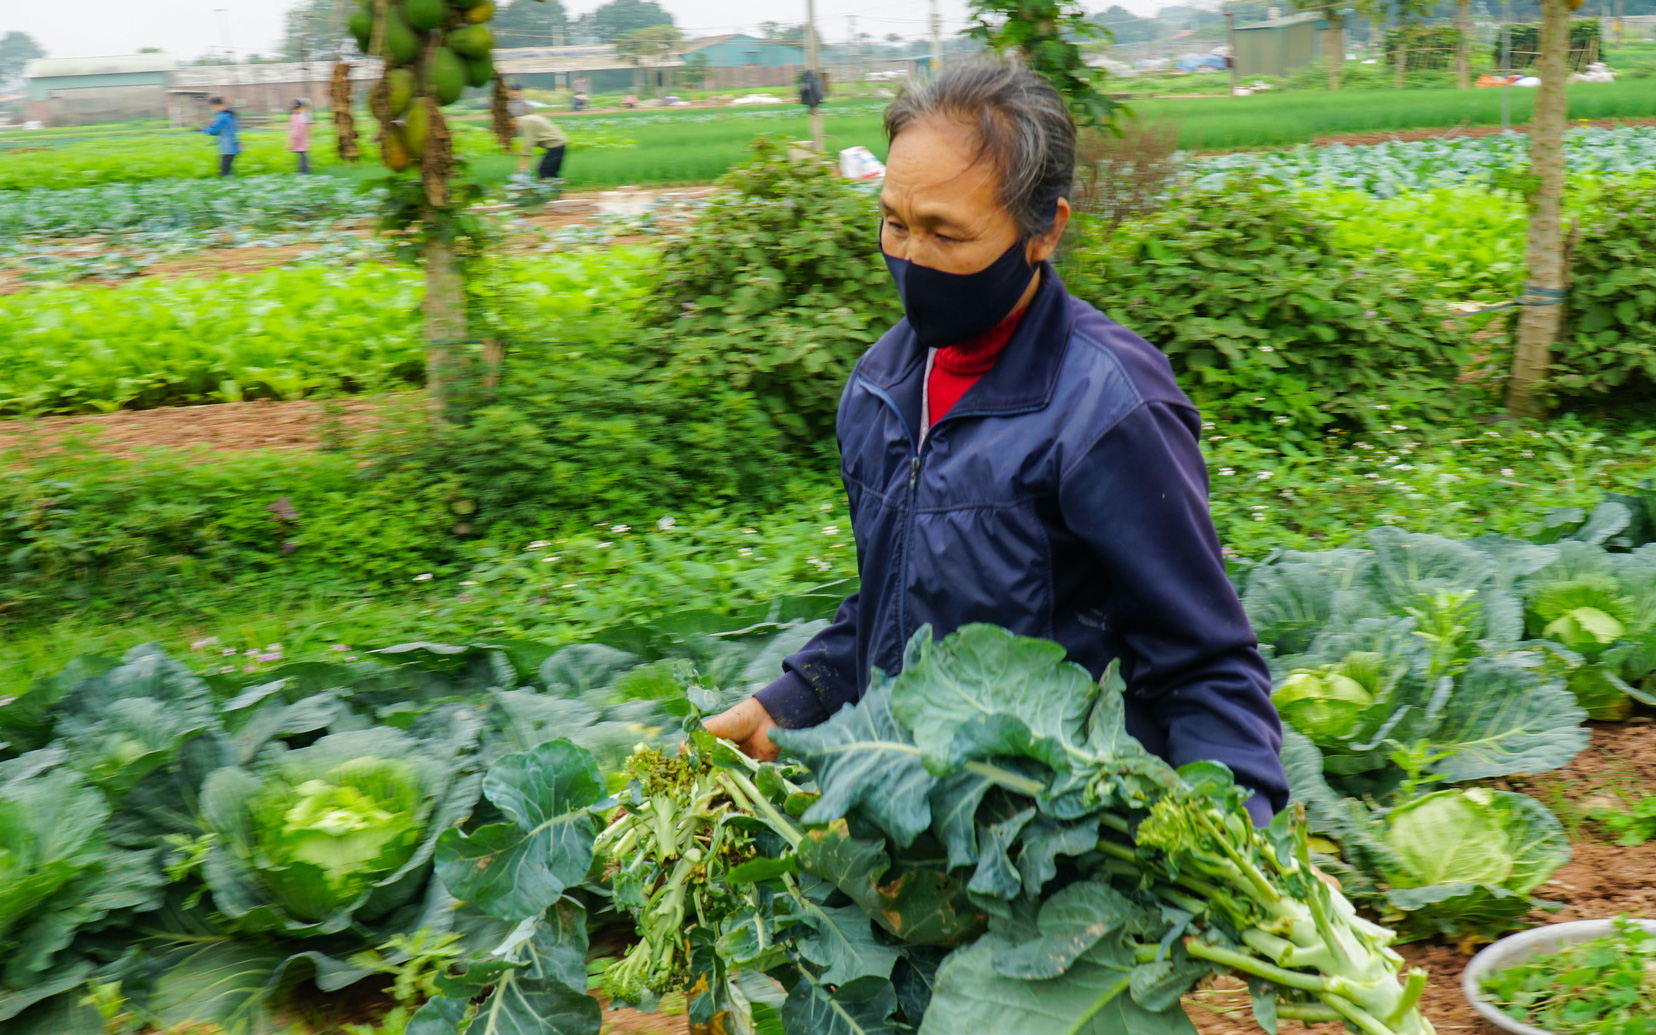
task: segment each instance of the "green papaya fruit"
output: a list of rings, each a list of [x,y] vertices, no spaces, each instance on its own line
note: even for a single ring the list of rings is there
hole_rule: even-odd
[[[493,36],[486,25],[468,25],[448,33],[446,43],[451,49],[462,56],[475,59],[488,55],[493,47]]]
[[[409,107],[415,96],[417,84],[413,71],[406,68],[397,68],[389,72],[389,105],[392,117],[400,117]]]
[[[412,162],[410,151],[400,132],[394,127],[387,127],[381,141],[381,153],[383,164],[394,172],[400,172],[406,170]]]
[[[461,58],[447,47],[438,47],[434,54],[430,71],[431,80],[437,100],[440,105],[452,104],[459,99],[466,85],[467,69]]]
[[[385,28],[385,45],[394,66],[408,65],[417,58],[419,50],[419,39],[399,10],[394,5],[387,8],[387,20]]]
[[[485,85],[494,77],[495,71],[491,56],[487,55],[479,58],[464,59],[467,73],[467,84],[472,87],[481,87]]]
[[[481,24],[492,20],[496,10],[496,5],[490,0],[481,0],[483,1],[470,7],[465,11],[464,20],[471,24]]]
[[[407,145],[410,155],[416,157],[423,154],[430,123],[430,108],[423,100],[418,100],[412,105],[405,118],[402,133],[403,142]]]
[[[404,14],[409,25],[417,31],[426,32],[440,27],[448,18],[446,0],[404,0],[403,4]]]
[[[370,45],[373,25],[373,14],[371,10],[366,8],[360,8],[348,18],[347,27],[362,52],[366,53]]]

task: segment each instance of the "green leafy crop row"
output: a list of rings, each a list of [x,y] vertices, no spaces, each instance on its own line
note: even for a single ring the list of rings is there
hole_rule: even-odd
[[[151,233],[184,230],[231,232],[248,230],[278,231],[376,216],[383,194],[331,177],[245,176],[221,180],[161,179],[132,184],[111,184],[65,189],[44,188],[0,192],[0,239],[46,240],[101,235]]]
[[[231,278],[141,281],[114,288],[65,288],[8,296],[0,304],[0,414],[80,413],[257,398],[291,399],[379,390],[421,383],[424,375],[419,278],[415,271],[369,263],[349,270],[320,266],[291,267]],[[625,294],[596,297],[611,269],[625,279],[644,267],[646,253],[623,249],[609,255],[548,257],[514,268],[510,275],[522,287],[513,294],[517,320],[532,322],[539,337],[584,336],[595,309],[604,309],[609,320],[626,318]]]
[[[1415,190],[1462,187],[1508,182],[1526,166],[1528,137],[1520,133],[1493,136],[1438,139],[1352,146],[1334,145],[1255,154],[1243,153],[1206,158],[1194,164],[1197,185],[1208,186],[1223,182],[1227,175],[1240,169],[1261,172],[1289,183],[1313,189],[1361,190],[1384,198]],[[1566,154],[1570,173],[1579,176],[1615,176],[1646,172],[1656,165],[1656,128],[1627,127],[1615,129],[1578,128],[1566,134]]]
[[[7,153],[0,165],[0,190],[70,189],[97,185],[180,178],[208,179],[218,174],[214,141],[189,127],[115,136],[43,138],[38,146]],[[234,163],[237,176],[296,174],[297,159],[286,150],[286,132],[279,127],[271,129],[245,128],[241,134],[243,150]],[[458,155],[474,158],[500,153],[500,147],[483,122],[457,122],[453,129]],[[312,167],[331,174],[349,169],[338,159],[331,124],[323,121],[312,128]],[[586,148],[595,151],[628,146],[632,143],[603,130],[573,134],[572,150]]]

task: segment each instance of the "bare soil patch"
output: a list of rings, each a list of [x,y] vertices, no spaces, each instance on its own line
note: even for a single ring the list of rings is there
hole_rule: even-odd
[[[187,277],[208,278],[221,275],[257,273],[289,264],[302,255],[316,250],[318,245],[306,244],[271,246],[257,245],[206,249],[180,258],[163,260],[146,265],[136,277],[125,278],[103,277],[89,277],[69,282],[75,287],[96,286],[112,287],[128,283],[135,279],[154,279],[169,280]],[[0,295],[18,294],[44,286],[41,282],[24,279],[20,271],[0,268]]]
[[[151,265],[145,269],[143,276],[162,279],[175,279],[185,277],[209,277],[217,275],[253,273],[285,265],[302,255],[316,250],[316,244],[301,244],[278,246],[257,246],[218,248],[175,260],[165,260]]]
[[[1533,925],[1627,914],[1646,917],[1656,915],[1656,842],[1636,847],[1613,846],[1597,840],[1601,833],[1585,818],[1587,810],[1614,802],[1613,787],[1637,796],[1656,792],[1656,725],[1643,716],[1624,724],[1592,723],[1592,744],[1564,769],[1515,784],[1547,803],[1574,832],[1574,857],[1537,894],[1562,905],[1556,912],[1538,911],[1528,918]],[[1431,981],[1421,1003],[1426,1017],[1442,1035],[1501,1035],[1500,1030],[1477,1017],[1460,992],[1461,976],[1470,957],[1460,946],[1435,942],[1422,942],[1400,947],[1409,965],[1426,968]],[[1201,1035],[1260,1035],[1244,985],[1226,978],[1213,989],[1188,997],[1189,1012]],[[1342,1035],[1341,1025],[1311,1025],[1284,1021],[1281,1029],[1288,1033],[1308,1031],[1321,1035]]]
[[[76,436],[109,453],[130,458],[140,449],[159,447],[224,451],[321,448],[330,437],[354,435],[376,427],[382,414],[392,407],[417,406],[423,393],[409,392],[390,395],[331,401],[255,401],[115,412],[107,414],[0,421],[0,448],[21,447],[27,452],[48,451]]]
[[[687,1016],[681,1014],[652,1014],[626,1008],[613,1010],[606,1009],[603,1015],[602,1035],[686,1035],[689,1029]]]

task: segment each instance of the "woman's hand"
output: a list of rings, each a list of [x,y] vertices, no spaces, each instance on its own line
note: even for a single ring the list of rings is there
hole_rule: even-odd
[[[775,761],[780,751],[770,740],[770,731],[776,728],[776,724],[757,698],[750,697],[722,713],[705,720],[704,727],[717,737],[731,741],[747,756],[762,761]]]

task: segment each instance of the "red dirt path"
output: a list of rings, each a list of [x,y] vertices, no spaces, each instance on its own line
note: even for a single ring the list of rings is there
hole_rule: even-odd
[[[373,428],[378,413],[400,406],[417,407],[424,393],[408,392],[328,402],[306,400],[287,402],[263,401],[214,404],[81,416],[0,420],[0,450],[14,445],[33,452],[77,435],[109,453],[131,457],[137,449],[152,447],[186,448],[201,447],[211,451],[267,449],[317,449],[330,432],[352,434]]]

